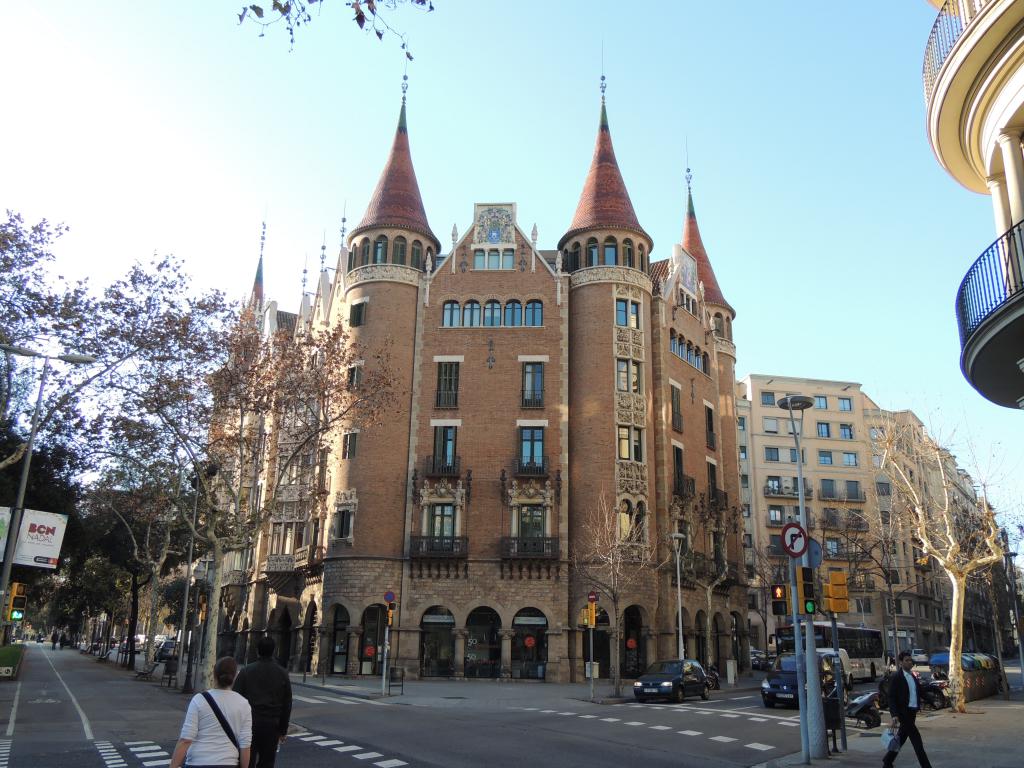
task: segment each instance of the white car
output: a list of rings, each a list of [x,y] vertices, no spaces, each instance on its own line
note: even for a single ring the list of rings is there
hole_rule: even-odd
[[[912,659],[915,664],[922,664],[927,665],[929,660],[929,655],[924,649],[918,648],[913,648],[911,652]]]

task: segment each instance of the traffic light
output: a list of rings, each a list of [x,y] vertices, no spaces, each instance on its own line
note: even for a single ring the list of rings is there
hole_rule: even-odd
[[[397,602],[389,602],[387,608],[387,622],[388,626],[393,626],[394,613],[397,607]]]
[[[789,594],[788,587],[783,584],[774,584],[770,586],[772,614],[778,616],[783,616],[790,615],[789,606]]]
[[[10,582],[10,597],[7,615],[9,621],[20,621],[24,619],[27,605],[27,587],[24,583]]]
[[[596,627],[597,607],[596,601],[594,602],[588,602],[587,609],[587,627]]]
[[[846,572],[837,572],[829,573],[829,582],[823,585],[825,593],[823,603],[824,610],[834,613],[845,613],[849,611],[849,604]]]
[[[206,594],[200,593],[198,597],[198,613],[200,621],[205,621],[207,613],[207,598]]]
[[[799,613],[809,615],[813,615],[817,609],[817,602],[815,598],[814,577],[814,570],[810,567],[799,567],[797,588],[798,586]]]

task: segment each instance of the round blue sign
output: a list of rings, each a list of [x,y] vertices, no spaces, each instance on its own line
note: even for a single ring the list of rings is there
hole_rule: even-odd
[[[386,603],[394,602],[395,598],[395,593],[389,589],[384,595],[384,599]]]

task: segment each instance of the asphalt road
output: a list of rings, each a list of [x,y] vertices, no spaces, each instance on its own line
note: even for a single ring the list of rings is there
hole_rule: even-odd
[[[643,704],[597,705],[588,702],[560,703],[559,709],[458,700],[443,708],[402,704],[400,698],[381,701],[355,698],[336,691],[294,687],[293,734],[281,749],[278,764],[284,768],[424,767],[535,766],[705,766],[715,768],[755,765],[799,750],[798,716],[796,710],[764,710],[757,692],[716,692],[708,703],[696,700],[680,705]],[[132,674],[69,649],[51,651],[48,645],[30,645],[20,681],[0,686],[0,768],[155,768],[167,765],[188,697],[151,683],[134,681]],[[538,702],[544,687],[538,684]]]

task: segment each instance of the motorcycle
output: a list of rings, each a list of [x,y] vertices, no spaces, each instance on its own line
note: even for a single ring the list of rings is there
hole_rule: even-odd
[[[719,674],[715,665],[710,665],[705,671],[705,676],[706,678],[705,683],[708,690],[720,690]]]
[[[950,705],[948,693],[948,681],[933,679],[926,682],[922,683],[922,709],[938,710],[946,707]]]
[[[846,717],[855,720],[866,728],[871,729],[879,726],[882,720],[878,705],[878,693],[873,691],[862,694],[850,701],[846,708]]]

